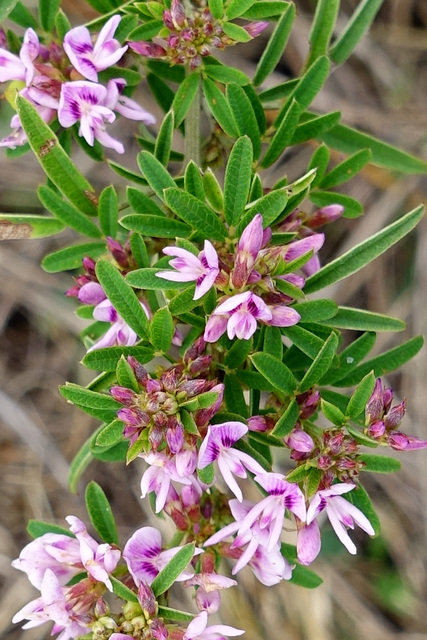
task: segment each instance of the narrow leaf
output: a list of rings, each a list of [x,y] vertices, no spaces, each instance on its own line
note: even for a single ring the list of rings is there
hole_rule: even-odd
[[[218,64],[212,65],[206,64],[204,67],[204,71],[208,77],[223,84],[231,83],[232,82],[241,86],[249,84],[250,80],[246,74],[238,69],[227,66]]]
[[[203,181],[205,196],[209,204],[215,211],[219,212],[223,211],[224,205],[223,195],[220,184],[214,174],[209,167],[205,172],[203,176]]]
[[[261,167],[265,168],[268,167],[276,161],[290,143],[297,125],[301,111],[298,103],[294,100],[292,100],[281,121],[277,123],[278,128],[261,162]]]
[[[316,335],[305,328],[298,325],[282,329],[282,334],[288,337],[295,346],[301,351],[313,360],[317,357],[318,354],[324,346],[324,341]],[[284,359],[285,363],[287,359],[286,354]]]
[[[155,349],[162,353],[168,353],[174,333],[174,326],[171,313],[167,307],[164,307],[156,311],[150,324],[150,339]]]
[[[162,238],[188,237],[191,233],[191,228],[187,225],[180,221],[165,217],[167,216],[131,214],[121,217],[120,224],[125,228],[137,232],[147,237]]]
[[[156,273],[163,270],[158,268],[143,268],[130,272],[126,277],[127,283],[136,288],[152,290],[170,290],[181,289],[189,285],[187,284],[189,283],[183,282],[168,281],[162,278],[157,277]]]
[[[175,95],[172,105],[172,107],[175,117],[175,127],[178,127],[185,118],[199,90],[200,77],[198,73],[192,73],[184,79]]]
[[[95,441],[96,446],[103,447],[110,447],[120,442],[123,438],[123,433],[124,425],[122,421],[117,419],[106,425],[103,426],[96,438]]]
[[[104,260],[99,260],[96,266],[96,272],[98,279],[108,298],[117,312],[130,327],[141,337],[148,337],[148,321],[147,316],[133,290],[113,264]]]
[[[60,145],[57,137],[46,123],[42,119],[33,105],[18,94],[16,98],[17,109],[20,120],[34,154],[48,177],[67,199],[80,211],[88,215],[96,215],[96,196],[93,188],[78,170]]]
[[[330,335],[323,345],[317,356],[299,384],[299,391],[302,393],[309,390],[316,382],[318,382],[327,371],[331,365],[338,347],[338,338],[335,333],[331,333]]]
[[[243,43],[248,42],[253,39],[246,30],[238,25],[230,22],[225,22],[222,26],[225,33],[233,40],[237,42],[241,42]]]
[[[227,84],[226,96],[239,131],[240,135],[247,135],[251,140],[253,147],[253,154],[255,159],[258,158],[261,150],[261,143],[260,134],[257,121],[251,102],[242,88],[234,83]]]
[[[40,537],[47,533],[53,533],[61,535],[65,535],[69,537],[74,538],[74,534],[70,530],[60,526],[50,523],[39,520],[32,519],[28,521],[27,527],[27,531],[31,537],[36,538]]]
[[[130,205],[134,212],[140,214],[146,214],[150,213],[156,216],[161,216],[165,217],[165,213],[156,203],[153,199],[148,196],[142,191],[138,189],[131,187],[127,187],[127,197]]]
[[[363,149],[356,152],[351,156],[336,166],[328,173],[324,177],[319,184],[320,189],[329,189],[337,186],[345,182],[350,179],[355,175],[370,161],[372,154],[369,149]]]
[[[139,603],[138,599],[137,594],[130,589],[116,578],[114,576],[110,576],[113,588],[113,592],[120,598],[126,602]]]
[[[317,138],[337,125],[341,117],[341,113],[337,111],[311,118],[305,122],[300,123],[296,128],[289,144],[292,145],[300,144],[303,142]]]
[[[247,202],[251,182],[253,153],[251,141],[246,135],[237,140],[230,154],[225,173],[224,190],[224,207],[225,219],[230,226],[234,226],[239,221]]]
[[[364,463],[363,471],[367,471],[381,473],[392,473],[400,470],[401,466],[401,462],[398,460],[385,455],[363,454],[358,455],[358,460]]]
[[[299,416],[299,410],[298,405],[295,399],[293,399],[288,406],[285,411],[276,423],[274,429],[272,430],[271,435],[277,438],[282,438],[289,434],[295,426]]]
[[[263,216],[263,227],[265,228],[273,223],[280,215],[283,211],[288,201],[288,196],[286,190],[273,190],[262,196],[257,200],[251,204],[250,208],[246,211],[238,224],[236,235],[239,237],[244,229],[251,221],[258,212]]]
[[[350,398],[347,408],[346,415],[352,419],[356,419],[362,412],[365,408],[368,401],[372,393],[375,383],[375,377],[372,371],[361,380],[361,381]]]
[[[225,356],[224,363],[229,369],[236,369],[244,364],[253,347],[253,340],[252,338],[248,340],[237,340],[233,341],[231,348],[227,351]]]
[[[52,236],[64,230],[65,226],[61,221],[55,218],[46,216],[38,215],[0,214],[0,241],[2,240],[38,238]]]
[[[85,498],[87,511],[93,526],[103,541],[112,544],[118,544],[118,537],[117,530],[113,514],[108,500],[102,488],[95,481],[91,481],[86,488]]]
[[[424,214],[424,210],[423,206],[419,206],[395,222],[381,230],[367,240],[356,246],[344,254],[323,267],[316,273],[308,278],[305,285],[304,290],[305,294],[311,293],[345,278],[354,273],[383,253],[390,247],[407,234],[419,223]]]
[[[381,314],[347,307],[339,307],[337,313],[331,318],[325,320],[324,325],[344,329],[349,329],[359,331],[403,331],[406,327],[406,323],[402,320]]]
[[[260,352],[258,352],[249,357],[258,371],[272,384],[274,388],[289,394],[295,390],[296,386],[296,381],[290,369],[278,359],[271,355]]]
[[[165,191],[165,200],[168,206],[186,223],[199,232],[206,238],[217,240],[224,240],[226,236],[226,230],[219,218],[209,207],[190,194],[187,193],[178,188],[170,188]]]
[[[310,53],[306,64],[307,68],[320,56],[327,54],[329,43],[333,32],[338,11],[339,10],[340,0],[317,0],[316,10],[309,37],[310,47]]]
[[[75,207],[66,201],[52,189],[43,185],[38,188],[38,197],[45,208],[56,216],[60,222],[83,235],[93,238],[101,238],[102,234],[100,230],[91,219],[83,214]]]
[[[257,66],[253,82],[254,86],[259,86],[270,74],[275,68],[279,62],[287,43],[295,16],[295,7],[293,3],[287,6],[276,26],[276,27],[267,44]]]
[[[49,32],[53,30],[56,15],[60,5],[61,0],[40,0],[39,5],[39,14],[40,24],[43,30]]]
[[[239,135],[239,130],[232,111],[228,102],[224,95],[217,85],[210,79],[206,78],[203,82],[203,91],[208,106],[213,116],[219,125],[228,136],[232,138],[237,138]]]
[[[204,192],[203,181],[198,167],[192,159],[188,164],[185,171],[184,182],[185,186],[185,190],[192,195],[202,202],[206,201]]]
[[[159,596],[169,589],[192,559],[195,551],[195,543],[191,543],[182,547],[162,570],[158,574],[152,583],[151,588],[155,596]]]
[[[90,450],[90,442],[92,436],[81,447],[71,463],[68,480],[69,489],[71,493],[77,493],[78,484],[82,475],[92,461],[93,460],[93,456]]]
[[[354,13],[342,32],[334,43],[330,51],[330,58],[337,64],[342,64],[350,55],[359,41],[369,28],[382,4],[384,0],[361,0]]]
[[[146,151],[143,151],[138,154],[137,159],[138,165],[141,171],[153,190],[160,199],[163,200],[163,194],[164,190],[170,187],[175,187],[175,182],[163,165],[153,155]]]
[[[1,23],[6,19],[17,3],[18,0],[3,0],[3,1],[0,5],[0,23]]]
[[[208,3],[209,9],[212,14],[214,18],[219,19],[223,17],[224,8],[223,7],[223,0],[208,0]]]
[[[224,379],[224,399],[227,409],[236,413],[243,418],[248,418],[248,408],[244,396],[242,387],[237,377],[233,374],[227,374]]]
[[[169,111],[163,120],[156,140],[154,152],[155,157],[162,165],[166,167],[169,161],[172,144],[172,138],[175,124],[174,123],[174,111]]]
[[[240,16],[252,6],[257,0],[231,0],[226,9],[226,16],[228,20],[232,20]]]
[[[325,207],[334,204],[338,204],[344,207],[344,211],[343,216],[346,218],[356,218],[363,214],[363,208],[360,202],[354,198],[340,193],[316,190],[310,193],[309,198],[317,207]]]
[[[95,349],[87,353],[82,360],[83,365],[90,369],[100,371],[115,371],[119,360],[122,356],[126,358],[131,355],[142,364],[149,362],[154,358],[154,351],[150,345],[149,347],[137,346],[132,346],[128,347],[124,346],[108,347],[99,349]]]

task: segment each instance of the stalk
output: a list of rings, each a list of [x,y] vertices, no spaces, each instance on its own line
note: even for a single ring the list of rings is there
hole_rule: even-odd
[[[201,163],[201,133],[200,129],[201,111],[201,99],[200,82],[199,82],[196,95],[188,111],[185,121],[185,167],[192,160],[199,168]]]

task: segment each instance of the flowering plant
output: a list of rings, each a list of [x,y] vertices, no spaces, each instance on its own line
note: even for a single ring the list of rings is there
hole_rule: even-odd
[[[376,332],[402,330],[405,324],[396,318],[338,305],[332,299],[309,296],[357,272],[410,232],[424,215],[421,205],[325,265],[318,256],[328,236],[318,229],[341,218],[361,215],[360,203],[335,189],[371,162],[405,172],[425,172],[425,163],[340,123],[340,112],[320,114],[307,110],[329,75],[331,64],[342,65],[372,21],[380,4],[365,0],[332,45],[338,2],[319,0],[310,36],[310,52],[300,77],[267,87],[287,42],[296,12],[293,2],[241,0],[138,2],[87,1],[101,15],[87,25],[72,28],[57,2],[40,0],[38,20],[17,1],[1,12],[26,29],[22,38],[4,35],[0,56],[0,82],[13,109],[12,132],[0,144],[12,151],[31,149],[49,179],[37,192],[48,215],[1,215],[10,235],[38,237],[56,234],[68,227],[87,240],[46,255],[41,266],[48,272],[79,270],[66,294],[79,300],[78,316],[95,321],[81,334],[87,351],[82,364],[98,375],[85,387],[70,382],[59,389],[64,398],[101,422],[72,463],[69,487],[74,491],[92,459],[142,465],[141,497],[150,497],[154,513],[167,515],[176,533],[164,544],[159,529],[143,525],[121,547],[112,509],[101,486],[91,481],[86,490],[87,511],[100,542],[91,536],[81,519],[68,515],[69,530],[34,520],[28,528],[34,538],[13,563],[41,593],[13,617],[28,628],[52,621],[60,639],[77,638],[208,640],[242,634],[244,630],[207,621],[220,607],[220,590],[237,586],[237,580],[221,573],[229,560],[233,577],[247,566],[262,584],[270,587],[284,580],[311,587],[322,582],[309,568],[321,549],[320,515],[325,512],[339,540],[352,555],[357,549],[347,531],[356,525],[372,537],[380,531],[378,517],[360,478],[363,472],[392,472],[400,468],[396,458],[365,452],[380,446],[400,451],[426,448],[427,442],[400,430],[406,402],[393,403],[393,392],[379,377],[402,366],[422,348],[419,336],[371,358]],[[109,168],[130,182],[124,194],[110,184],[98,194],[71,159],[74,140],[95,160],[105,161],[104,148],[125,155],[125,145],[108,131],[118,116],[141,122],[136,171],[107,159]],[[251,40],[264,32],[270,33],[253,78],[215,57],[216,52]],[[289,148],[311,142],[314,147],[306,172],[290,181],[286,176],[266,188],[270,168],[286,161]],[[196,613],[172,608],[170,598],[174,584],[193,589]],[[155,117],[132,96],[145,79],[165,116]],[[348,156],[331,168],[330,147]],[[294,531],[294,546],[281,540],[284,526]],[[183,153],[174,149],[182,137]],[[202,144],[202,124],[208,132]]]

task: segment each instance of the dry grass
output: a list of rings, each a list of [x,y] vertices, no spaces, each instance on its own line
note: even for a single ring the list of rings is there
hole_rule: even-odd
[[[29,517],[60,522],[69,512],[84,517],[82,490],[77,497],[67,493],[68,463],[96,423],[63,401],[56,390],[66,379],[85,384],[88,373],[77,363],[84,352],[77,335],[84,324],[73,315],[73,305],[63,295],[70,282],[67,276],[45,275],[38,265],[41,256],[66,241],[64,235],[50,241],[4,242],[0,248],[0,324],[1,340],[0,363],[0,465],[0,600],[0,634],[12,639],[38,640],[47,636],[46,627],[24,632],[9,623],[14,612],[35,595],[24,576],[11,569],[10,562],[28,540],[25,529]],[[378,509],[383,526],[380,541],[366,542],[366,537],[357,538],[361,553],[353,559],[326,537],[325,551],[314,567],[324,579],[324,585],[312,592],[284,583],[269,590],[261,588],[247,571],[242,573],[243,590],[233,590],[224,601],[223,618],[247,629],[247,640],[360,640],[427,640],[426,606],[427,594],[427,468],[425,452],[402,455],[403,469],[399,475],[368,477],[366,483]],[[427,159],[427,80],[427,4],[425,0],[386,0],[370,36],[362,42],[349,64],[335,71],[314,106],[321,111],[342,109],[344,123],[355,125]],[[361,306],[405,318],[408,328],[404,335],[385,335],[378,338],[378,351],[419,333],[427,334],[425,307],[427,284],[427,228],[424,222],[412,237],[331,292],[339,303]],[[423,201],[427,187],[425,176],[404,178],[370,167],[349,184],[347,192],[361,199],[366,213],[360,220],[339,222],[326,251],[335,256]],[[140,472],[136,463],[124,473],[121,465],[95,465],[91,470],[112,500],[123,539],[153,516],[145,515],[136,489]],[[35,211],[39,206],[32,189],[44,179],[33,159],[6,162],[3,155],[0,183],[2,211]],[[424,399],[427,369],[425,351],[389,380],[408,401],[407,432],[426,438]],[[299,17],[281,69],[298,73],[305,54],[311,1],[297,1]],[[271,178],[272,182],[285,172],[301,175],[312,149],[303,148]],[[79,166],[101,187],[116,177],[82,158]],[[74,24],[85,19],[84,2],[65,2],[72,9]],[[342,16],[358,2],[342,1]],[[241,64],[250,73],[255,63],[246,58]],[[263,41],[259,38],[251,58],[256,59]]]

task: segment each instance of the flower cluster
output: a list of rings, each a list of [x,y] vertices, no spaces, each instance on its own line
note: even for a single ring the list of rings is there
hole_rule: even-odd
[[[149,58],[157,58],[165,60],[172,64],[188,64],[192,71],[201,65],[203,57],[209,56],[211,48],[223,49],[237,42],[226,34],[223,28],[223,21],[214,18],[208,7],[202,8],[192,8],[191,14],[187,14],[186,8],[181,0],[172,0],[170,9],[164,10],[163,15],[164,28],[159,35],[166,41],[164,46],[148,41],[129,42],[130,48],[141,56]],[[247,34],[251,37],[259,35],[268,24],[267,22],[255,22],[248,24],[245,28]]]
[[[106,23],[94,43],[87,27],[77,27],[69,31],[65,36],[62,49],[56,42],[47,47],[41,44],[35,31],[29,27],[25,33],[19,55],[14,54],[4,48],[0,48],[0,82],[12,82],[11,88],[19,89],[19,93],[33,104],[45,122],[50,123],[57,117],[61,127],[69,128],[78,123],[79,127],[78,133],[91,147],[97,139],[103,146],[114,149],[117,153],[124,153],[124,145],[107,132],[107,125],[115,121],[117,113],[128,118],[150,124],[155,123],[155,118],[134,101],[122,94],[127,82],[121,77],[111,78],[106,86],[98,82],[98,73],[117,63],[127,50],[127,46],[121,47],[114,34],[121,20],[120,16],[113,16]],[[14,132],[0,142],[0,146],[13,148],[26,142],[26,136],[17,113],[10,122]],[[11,102],[14,106],[15,96],[10,95]]]

